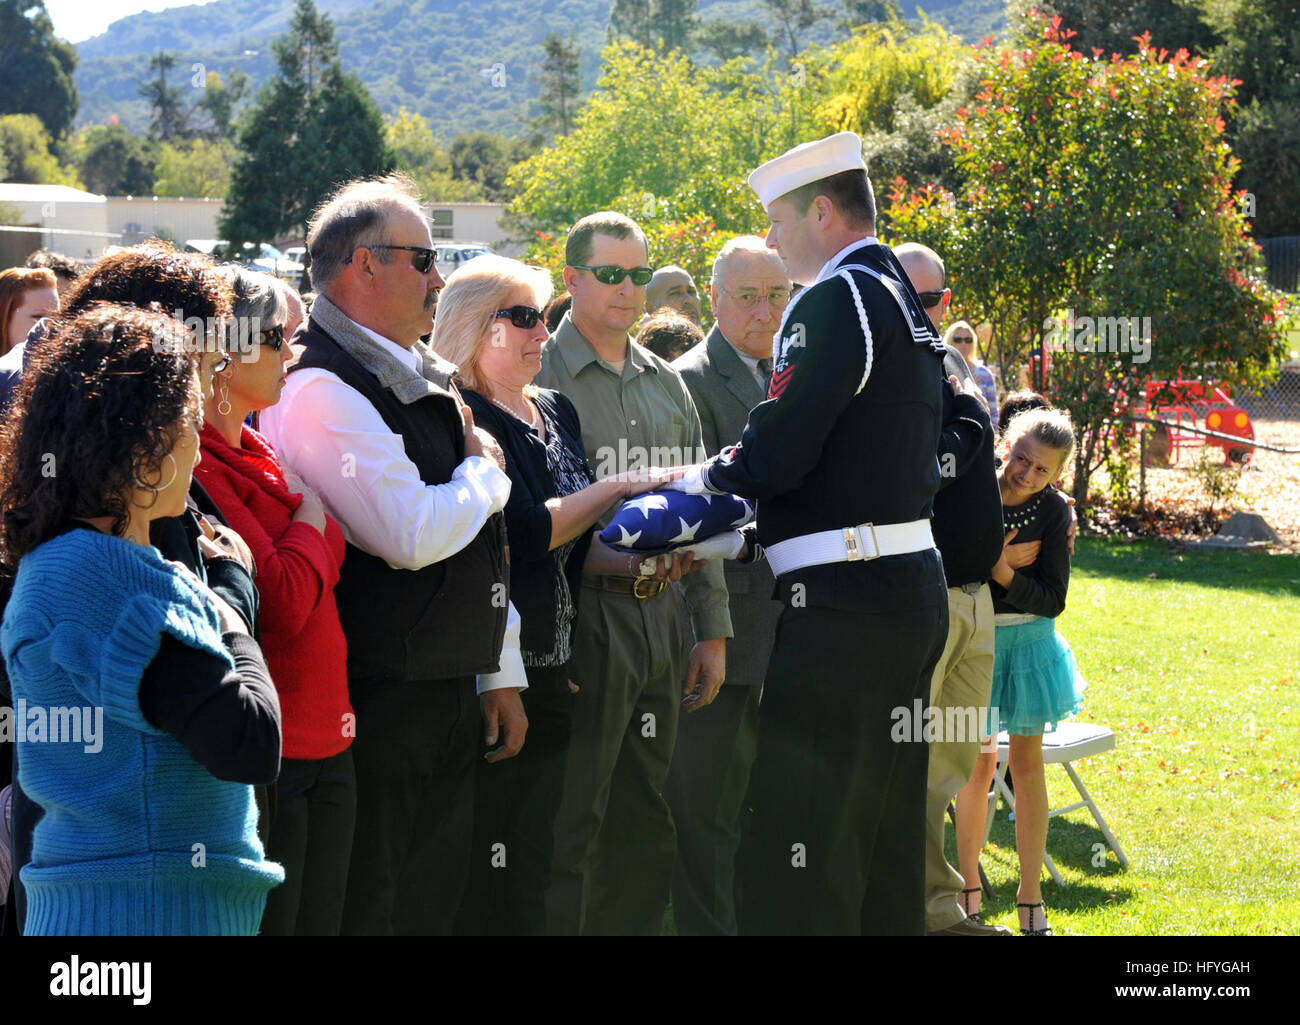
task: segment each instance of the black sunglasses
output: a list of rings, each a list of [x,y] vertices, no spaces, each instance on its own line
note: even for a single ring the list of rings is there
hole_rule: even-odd
[[[360,246],[356,248],[398,250],[411,252],[416,254],[412,259],[412,267],[422,274],[427,274],[436,261],[436,250],[424,247],[397,245],[377,244],[373,245]],[[350,254],[344,264],[353,262]]]
[[[518,305],[496,311],[495,319],[509,317],[513,325],[522,329],[530,329],[535,327],[542,317],[542,312],[533,307],[525,305]]]
[[[284,330],[284,325],[278,325],[264,330],[259,333],[259,341],[263,344],[268,345],[273,351],[279,352],[285,343]]]
[[[938,305],[941,301],[946,288],[935,291],[921,291],[917,293],[924,308],[931,309]]]
[[[974,338],[967,336],[955,336],[951,338],[951,342],[955,344],[969,344],[974,342]]]
[[[576,269],[591,271],[598,282],[609,285],[618,285],[627,277],[631,277],[632,283],[636,286],[643,286],[649,283],[654,273],[653,268],[645,267],[640,267],[629,269],[614,265],[591,266],[587,265],[569,265]]]

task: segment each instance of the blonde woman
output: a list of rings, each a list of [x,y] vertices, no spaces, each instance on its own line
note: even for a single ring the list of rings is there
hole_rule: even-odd
[[[456,931],[495,934],[540,934],[545,926],[543,896],[549,882],[553,823],[561,795],[570,729],[572,691],[568,671],[581,570],[635,575],[627,557],[605,548],[593,535],[593,525],[615,503],[659,486],[672,475],[660,470],[596,480],[586,460],[578,414],[569,399],[555,391],[532,386],[548,334],[542,316],[553,291],[549,272],[503,257],[485,254],[452,273],[440,297],[431,345],[437,353],[459,366],[458,383],[476,423],[495,436],[504,451],[512,488],[505,513],[510,553],[510,597],[521,617],[521,648],[529,685],[522,695],[529,720],[528,741],[516,758],[478,768],[474,860]],[[492,867],[486,853],[501,841],[510,853],[504,867]]]
[[[945,344],[961,355],[968,365],[975,380],[979,386],[989,410],[992,426],[996,432],[999,428],[999,411],[996,382],[990,369],[977,359],[976,348],[977,335],[974,329],[967,321],[955,321],[946,331],[943,340]]]

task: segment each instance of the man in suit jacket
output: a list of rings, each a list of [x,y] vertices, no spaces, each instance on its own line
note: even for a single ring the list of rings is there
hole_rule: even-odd
[[[756,751],[759,696],[782,606],[772,599],[774,579],[766,561],[745,565],[728,561],[725,573],[735,637],[727,642],[728,672],[726,682],[712,705],[682,718],[665,792],[677,827],[678,843],[673,872],[672,895],[676,927],[680,935],[732,935],[736,934],[735,859],[739,844],[742,805]],[[743,236],[727,242],[714,264],[710,300],[717,319],[707,338],[673,363],[690,391],[700,415],[704,448],[711,457],[741,435],[751,409],[765,400],[771,372],[772,339],[790,295],[791,284],[780,258],[757,236]]]

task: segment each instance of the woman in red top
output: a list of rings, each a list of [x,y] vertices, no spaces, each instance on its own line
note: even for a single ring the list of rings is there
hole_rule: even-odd
[[[195,473],[230,524],[247,543],[256,563],[262,646],[281,702],[283,746],[274,817],[267,848],[269,859],[283,863],[287,878],[268,901],[262,925],[263,935],[338,935],[341,919],[355,819],[355,779],[350,749],[354,720],[348,697],[345,640],[333,595],[346,549],[341,527],[325,513],[319,498],[296,478],[289,480],[267,440],[245,423],[245,417],[278,401],[291,351],[283,332],[288,305],[274,278],[232,266],[222,268],[235,291],[234,324],[229,340],[232,362],[215,380],[215,395],[206,401],[200,463]]]

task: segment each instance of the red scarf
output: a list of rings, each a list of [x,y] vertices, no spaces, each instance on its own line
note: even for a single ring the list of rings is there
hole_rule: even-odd
[[[259,489],[285,506],[291,514],[303,503],[302,495],[290,492],[274,449],[264,437],[246,424],[241,424],[241,448],[232,447],[211,424],[205,422],[200,437],[203,454],[198,470],[203,470],[203,462],[211,459],[258,485]]]

